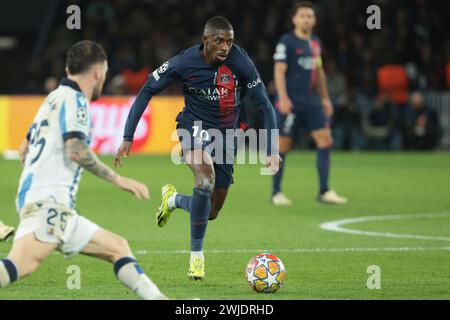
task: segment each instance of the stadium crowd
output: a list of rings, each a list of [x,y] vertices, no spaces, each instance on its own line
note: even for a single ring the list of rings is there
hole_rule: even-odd
[[[450,41],[445,31],[449,30],[448,13],[448,1],[403,0],[399,1],[380,0],[364,1],[338,0],[316,0],[318,21],[317,33],[322,40],[323,54],[330,93],[335,109],[333,130],[336,148],[353,149],[432,149],[437,145],[441,132],[437,113],[425,103],[422,92],[429,91],[442,91],[450,89]],[[275,94],[272,79],[273,62],[272,57],[278,38],[291,28],[289,15],[292,1],[280,0],[215,1],[157,0],[102,0],[88,1],[65,1],[58,4],[63,8],[71,3],[81,6],[82,18],[81,30],[68,30],[65,21],[67,17],[65,10],[58,10],[43,50],[30,59],[18,93],[45,94],[55,88],[64,72],[64,54],[73,43],[81,39],[94,39],[102,44],[108,52],[110,69],[105,93],[114,95],[136,94],[150,72],[162,63],[183,49],[199,42],[205,20],[214,15],[222,15],[228,17],[234,25],[237,43],[243,46],[253,59],[268,87],[270,93]],[[378,4],[381,8],[381,30],[368,30],[366,24],[367,17],[366,8],[372,4]],[[179,87],[173,86],[166,90],[165,94],[180,94]]]

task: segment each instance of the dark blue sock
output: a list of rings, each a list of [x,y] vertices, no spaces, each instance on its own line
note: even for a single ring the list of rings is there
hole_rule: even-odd
[[[192,197],[191,195],[187,195],[177,194],[175,198],[175,204],[176,208],[181,208],[188,212],[190,212],[191,203]]]
[[[212,192],[204,189],[194,188],[192,198],[191,196],[190,209],[191,235],[191,251],[203,251],[203,242],[207,228],[208,220],[210,214],[211,208],[211,204],[210,200]]]
[[[322,194],[328,191],[329,190],[328,186],[328,182],[330,166],[330,149],[328,148],[324,149],[318,148],[317,151],[317,157],[316,162],[320,185],[320,194]]]
[[[130,263],[134,263],[137,270],[138,266],[137,262],[135,259],[131,257],[122,257],[113,264],[113,265],[114,272],[117,278],[118,273],[123,266]],[[144,272],[140,272],[138,273],[142,273]],[[140,267],[139,268],[140,270]]]
[[[285,163],[286,153],[280,153],[280,157],[281,157],[283,161],[280,163],[279,170],[277,173],[278,174],[273,175],[273,185],[272,196],[276,194],[281,191],[281,183],[284,167]]]
[[[9,276],[9,284],[13,283],[13,282],[17,281],[19,276],[18,271],[15,265],[11,260],[7,259],[2,259],[4,260],[0,260],[0,262],[2,262]],[[0,288],[2,285],[2,283],[0,283]]]

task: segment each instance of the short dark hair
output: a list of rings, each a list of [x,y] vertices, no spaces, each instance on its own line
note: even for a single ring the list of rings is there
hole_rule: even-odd
[[[291,17],[295,16],[297,12],[300,8],[309,8],[313,10],[314,12],[316,11],[316,7],[315,6],[312,2],[308,1],[302,1],[298,2],[294,5],[292,10]]]
[[[82,73],[86,71],[93,65],[97,63],[101,63],[107,60],[107,54],[99,43],[92,41],[87,40],[83,40],[75,44],[68,50],[66,60],[66,66],[68,70],[69,74],[74,75]]]
[[[217,16],[210,18],[206,23],[204,27],[204,33],[206,33],[208,29],[217,30],[233,30],[233,26],[229,20],[222,16]]]

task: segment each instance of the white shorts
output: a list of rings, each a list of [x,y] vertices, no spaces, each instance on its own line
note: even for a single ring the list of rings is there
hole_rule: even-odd
[[[38,202],[28,205],[23,208],[20,213],[20,222],[15,236],[14,241],[18,240],[29,234],[33,233],[37,240],[47,243],[53,243],[58,244],[57,249],[68,257],[76,254],[83,250],[86,245],[88,244],[92,237],[100,228],[99,226],[83,216],[79,215],[77,211],[51,202]]]

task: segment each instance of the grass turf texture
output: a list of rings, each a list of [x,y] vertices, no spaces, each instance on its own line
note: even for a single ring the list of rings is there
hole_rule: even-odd
[[[125,166],[118,172],[143,180],[150,188],[152,199],[148,202],[139,201],[88,173],[84,173],[78,196],[78,210],[101,226],[126,237],[144,269],[168,296],[174,299],[187,299],[197,297],[204,299],[450,299],[450,251],[431,248],[450,247],[448,241],[384,238],[331,232],[320,229],[319,225],[327,221],[375,215],[450,212],[450,154],[443,153],[425,154],[375,153],[333,154],[331,184],[341,194],[349,197],[350,203],[344,206],[321,205],[316,202],[317,182],[314,153],[299,153],[288,154],[283,191],[296,202],[292,207],[274,207],[269,203],[270,177],[259,175],[259,165],[235,166],[235,181],[218,219],[209,224],[205,243],[207,279],[202,282],[191,282],[186,279],[189,254],[172,252],[189,249],[189,215],[181,210],[175,211],[167,226],[161,229],[155,225],[154,212],[160,201],[160,186],[172,182],[180,193],[191,193],[193,184],[190,170],[186,167],[173,165],[167,156],[134,156],[125,161]],[[136,299],[135,295],[116,281],[110,264],[80,255],[68,260],[64,259],[61,254],[55,253],[30,277],[0,291],[0,299]],[[285,286],[276,294],[257,294],[248,287],[243,276],[244,265],[261,249],[268,249],[283,260],[287,270]],[[347,226],[359,230],[450,237],[450,217],[442,218],[383,221],[357,223]],[[15,226],[18,221],[14,205],[17,183],[21,168],[18,162],[0,160],[0,219]],[[327,252],[288,252],[279,249],[344,248],[401,248],[426,248],[421,251]],[[366,289],[367,268],[370,264],[381,267],[381,290]],[[71,264],[81,267],[81,290],[68,290],[66,286],[68,275],[66,271]],[[5,257],[12,243],[2,243],[0,247],[0,257]],[[235,250],[228,253],[208,253],[208,250]],[[105,157],[104,162],[111,163],[112,157]]]

